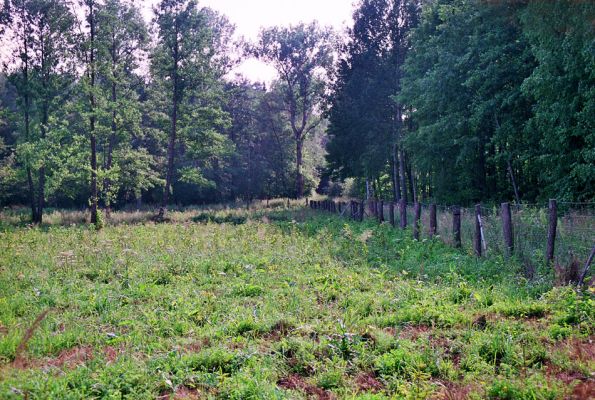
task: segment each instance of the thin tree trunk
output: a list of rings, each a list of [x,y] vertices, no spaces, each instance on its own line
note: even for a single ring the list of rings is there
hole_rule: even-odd
[[[47,128],[49,120],[49,103],[47,86],[50,78],[46,68],[47,68],[45,46],[42,45],[40,59],[41,57],[41,73],[43,98],[42,109],[42,116],[40,128],[40,137],[43,141],[47,135]],[[43,221],[43,214],[45,199],[45,166],[42,161],[41,167],[39,169],[38,185],[37,212],[37,220],[40,225]],[[43,33],[39,39],[43,44],[44,42]]]
[[[297,198],[299,199],[303,197],[304,191],[304,179],[302,171],[303,157],[303,139],[296,137],[296,178]]]
[[[168,146],[168,160],[167,167],[166,182],[162,199],[161,208],[158,216],[162,219],[165,215],[169,198],[170,189],[172,185],[174,164],[175,156],[175,145],[177,133],[178,102],[177,99],[174,99],[173,106],[172,114],[171,129]],[[175,94],[174,97],[178,97]]]
[[[23,76],[25,91],[24,95],[25,105],[24,113],[25,131],[25,140],[28,141],[30,134],[30,105],[29,82],[29,69],[28,46],[27,38],[25,33],[24,44],[24,61]],[[27,165],[26,169],[29,194],[29,198],[31,210],[31,217],[32,223],[39,223],[39,220],[37,212],[35,197],[35,192],[31,169],[29,165]]]
[[[412,171],[412,168],[407,159],[406,161],[406,168],[407,178],[409,185],[409,192],[412,202],[416,202],[417,201],[417,197],[415,185],[415,178]]]
[[[399,165],[397,157],[397,145],[393,146],[391,166],[392,167],[393,189],[393,200],[396,202],[400,201],[401,197],[401,189],[399,177]]]
[[[169,194],[172,183],[175,157],[175,145],[177,133],[178,103],[179,99],[178,76],[178,43],[176,42],[174,49],[173,81],[173,89],[171,125],[171,129],[168,146],[168,161],[167,166],[166,181],[162,199],[161,207],[159,212],[158,219],[164,219],[169,199]]]
[[[112,45],[111,49],[112,63],[112,72],[111,99],[112,103],[111,128],[111,133],[108,142],[108,144],[105,167],[108,172],[111,169],[113,164],[113,150],[116,142],[117,126],[116,120],[117,118],[116,104],[117,98],[117,85],[115,80],[116,70],[116,54],[113,33],[112,35]],[[104,181],[104,190],[106,210],[106,214],[108,217],[111,213],[110,193],[111,185],[111,180],[107,177]]]
[[[402,198],[406,202],[408,201],[407,190],[406,178],[406,174],[405,157],[404,152],[401,148],[399,151],[399,164],[400,182]]]

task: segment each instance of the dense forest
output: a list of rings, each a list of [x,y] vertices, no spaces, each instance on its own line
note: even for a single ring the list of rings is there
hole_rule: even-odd
[[[0,79],[0,205],[27,205],[34,222],[42,222],[44,207],[89,208],[92,223],[116,206],[154,204],[163,218],[168,206],[281,197],[304,197],[316,190],[323,194],[464,204],[505,200],[531,203],[554,197],[568,201],[592,201],[595,197],[595,4],[587,1],[361,0],[355,5],[352,28],[340,33],[314,23],[263,29],[255,42],[238,41],[229,19],[193,0],[162,0],[155,8],[149,24],[134,3],[123,0],[5,0],[0,15],[0,32],[6,52]],[[232,72],[245,57],[256,57],[277,69],[277,79],[270,83],[251,82]]]

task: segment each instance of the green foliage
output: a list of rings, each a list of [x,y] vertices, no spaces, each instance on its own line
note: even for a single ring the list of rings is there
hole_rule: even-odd
[[[353,177],[374,178],[381,176],[386,172],[394,173],[386,167],[395,161],[396,152],[404,136],[406,128],[400,120],[405,108],[403,104],[395,104],[391,98],[400,88],[402,75],[402,63],[410,47],[409,32],[417,23],[419,11],[418,2],[404,0],[371,0],[362,2],[354,13],[354,26],[349,32],[348,42],[341,47],[341,57],[336,67],[333,94],[329,99],[330,107],[328,113],[329,123],[328,132],[330,139],[328,150],[329,167],[341,178]]]
[[[443,202],[464,204],[509,199],[531,202],[555,198],[571,201],[592,201],[594,193],[593,77],[591,72],[595,66],[592,49],[595,8],[591,2],[552,1],[548,2],[486,2],[469,0],[418,2],[368,0],[361,3],[354,14],[354,26],[343,48],[329,105],[329,165],[334,176],[366,178],[384,198],[389,187],[395,199],[412,195],[414,186],[420,196]]]
[[[97,211],[97,216],[94,226],[96,230],[100,230],[104,228],[105,226],[105,217],[102,211],[100,210]]]
[[[288,113],[288,120],[296,149],[295,158],[295,177],[296,197],[300,198],[308,194],[305,190],[305,185],[303,173],[304,157],[304,144],[308,136],[315,130],[322,120],[319,110],[325,91],[325,75],[331,67],[333,60],[334,34],[330,28],[320,27],[316,21],[309,24],[302,23],[288,27],[274,27],[261,30],[257,43],[249,48],[249,52],[260,59],[272,65],[280,75],[279,86],[279,91],[283,93],[282,100]]]

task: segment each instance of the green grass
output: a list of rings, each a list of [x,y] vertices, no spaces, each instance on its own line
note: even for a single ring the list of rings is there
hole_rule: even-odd
[[[551,288],[551,276],[544,269],[531,282],[521,276],[522,266],[499,257],[480,260],[435,241],[413,241],[410,234],[371,221],[361,224],[297,209],[249,212],[238,210],[187,213],[167,224],[119,224],[97,232],[83,225],[36,228],[6,226],[0,234],[0,398],[175,398],[268,399],[343,398],[349,399],[426,398],[558,399],[593,389],[593,339],[594,305],[592,293],[579,293],[569,288]],[[17,347],[37,316],[50,310],[33,334],[16,363]]]

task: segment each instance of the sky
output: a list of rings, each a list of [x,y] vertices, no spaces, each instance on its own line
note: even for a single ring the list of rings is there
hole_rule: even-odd
[[[261,27],[283,26],[316,20],[323,26],[330,26],[340,33],[347,27],[352,24],[352,14],[355,0],[199,0],[199,5],[210,7],[227,16],[230,21],[236,26],[236,35],[244,37],[248,40],[256,40]],[[277,76],[273,68],[255,59],[247,59],[230,74],[232,77],[238,73],[253,81],[269,83]],[[152,8],[160,0],[129,0],[141,8],[144,16],[149,24],[153,16]],[[12,47],[5,42],[6,38],[2,38],[0,45],[0,62],[8,59]]]
[[[236,34],[250,40],[256,40],[261,27],[283,26],[316,20],[322,25],[331,26],[340,33],[352,22],[353,0],[199,0],[200,5],[207,6],[227,16],[236,27]],[[243,62],[234,72],[240,73],[252,81],[270,82],[276,75],[273,68],[255,59],[250,59]],[[158,0],[142,1],[145,12],[145,16],[149,21],[152,15],[151,8]]]

